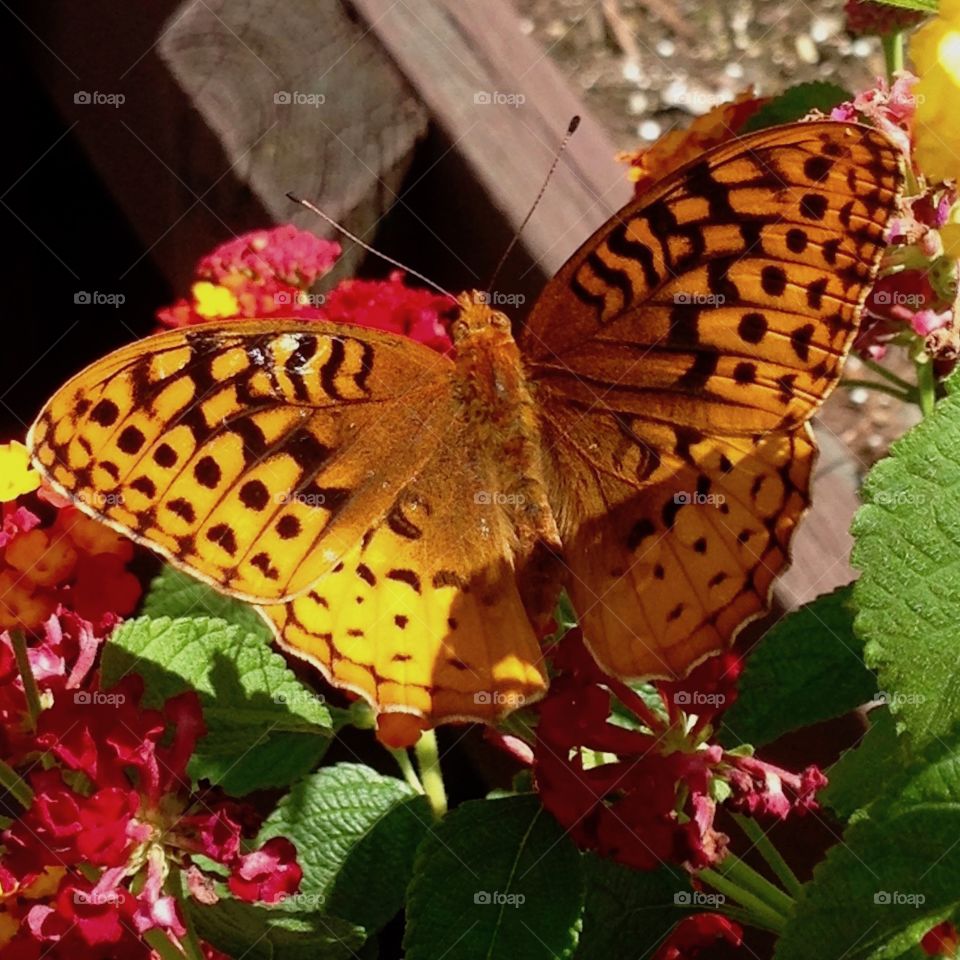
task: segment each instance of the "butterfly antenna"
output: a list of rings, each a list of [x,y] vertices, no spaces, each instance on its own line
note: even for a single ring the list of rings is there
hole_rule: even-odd
[[[554,156],[553,160],[540,189],[531,207],[498,262],[485,289],[490,292],[499,273],[519,239],[524,229],[536,210],[558,165],[562,155],[571,137],[578,127],[581,119],[579,115],[575,115],[570,121],[563,138]]]
[[[451,293],[424,275],[374,248],[335,220],[314,204],[297,196],[290,191],[285,195],[292,201],[301,205],[320,217],[340,233],[365,250],[388,263],[404,271],[408,274],[420,280],[435,290],[457,303],[457,298]]]

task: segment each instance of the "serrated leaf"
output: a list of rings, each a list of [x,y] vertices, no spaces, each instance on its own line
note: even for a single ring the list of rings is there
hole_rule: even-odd
[[[363,926],[369,933],[379,929],[401,909],[406,888],[411,876],[416,849],[433,822],[428,802],[402,781],[382,775],[363,765],[342,763],[322,770],[295,785],[261,827],[258,843],[278,835],[288,837],[298,848],[298,861],[304,872],[299,894],[316,897],[323,909]]]
[[[576,946],[584,895],[579,854],[566,834],[532,795],[465,802],[444,818],[424,840],[418,853],[407,903],[406,960],[488,960],[495,957],[508,957],[512,960],[560,960],[571,955]]]
[[[852,589],[845,587],[822,596],[787,615],[772,627],[749,655],[738,685],[738,698],[724,715],[719,739],[725,744],[749,743],[759,746],[773,741],[786,732],[842,715],[875,697],[877,693],[877,679],[863,663],[863,644],[853,629],[854,614],[849,605]]]
[[[811,944],[816,944],[816,956],[861,960],[893,960],[911,949],[926,931],[960,909],[960,842],[960,737],[953,733],[946,742],[937,742],[910,768],[886,784],[865,815],[852,821],[841,842],[831,849],[802,894],[774,955],[777,960],[809,960]]]
[[[637,871],[589,854],[583,857],[586,897],[581,935],[574,960],[610,960],[622,954],[624,944],[630,944],[630,956],[636,960],[647,960],[655,954],[662,940],[675,924],[689,912],[689,903],[692,898],[689,881],[679,871],[663,868],[653,871]]]
[[[273,641],[273,634],[264,620],[252,606],[218,592],[206,584],[167,564],[151,583],[141,608],[141,615],[157,619],[162,617],[179,618],[208,617],[224,620],[261,639],[268,644]]]
[[[140,617],[120,625],[104,649],[101,668],[104,687],[109,687],[130,671],[142,675],[146,684],[145,702],[153,706],[189,688],[199,693],[208,732],[198,745],[189,768],[192,777],[209,779],[232,795],[241,795],[256,789],[285,786],[307,773],[319,760],[329,742],[331,724],[328,711],[315,694],[300,683],[281,657],[258,637],[216,618],[179,619]]]
[[[758,110],[744,125],[741,132],[746,133],[800,120],[814,109],[827,112],[840,104],[853,99],[853,94],[838,85],[823,81],[812,81],[790,87]]]
[[[891,447],[890,456],[878,463],[868,474],[862,493],[864,502],[853,523],[855,546],[851,561],[863,572],[853,591],[858,613],[854,627],[865,641],[865,661],[879,673],[879,686],[885,693],[896,720],[917,748],[953,729],[960,719],[960,660],[957,656],[957,625],[960,620],[960,396],[953,394],[937,404],[933,412]]]
[[[870,727],[857,746],[844,752],[836,763],[827,771],[828,785],[818,795],[819,802],[832,809],[840,818],[847,819],[874,800],[877,793],[877,784],[886,783],[903,769],[905,754],[902,742],[897,738],[895,725],[890,710],[884,707],[871,710],[869,717]]]
[[[366,938],[363,929],[338,918],[320,913],[292,912],[279,907],[267,908],[226,898],[213,905],[205,906],[190,898],[185,898],[190,917],[200,937],[228,955],[245,960],[351,960]]]

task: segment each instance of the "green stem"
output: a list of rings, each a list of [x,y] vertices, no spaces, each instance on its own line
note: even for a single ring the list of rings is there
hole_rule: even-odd
[[[784,918],[789,917],[793,912],[794,900],[738,857],[730,855],[717,867],[720,873],[759,898]]]
[[[893,397],[905,403],[912,403],[916,402],[916,394],[912,387],[910,393],[906,393],[890,385],[870,380],[845,378],[840,380],[840,386],[850,389],[862,388],[875,390]]]
[[[864,366],[906,391],[909,392],[913,391],[914,387],[911,383],[900,377],[878,362],[862,356],[860,359]]]
[[[916,360],[917,381],[917,388],[919,396],[919,405],[924,417],[928,416],[933,412],[936,394],[936,386],[932,360],[928,359]]]
[[[734,819],[761,855],[787,891],[794,899],[799,896],[802,885],[790,867],[756,821],[750,818],[739,815],[734,815]]]
[[[745,910],[749,916],[749,923],[762,927],[778,934],[782,933],[786,925],[786,918],[763,901],[713,869],[706,868],[698,872],[698,877],[729,899],[733,901]],[[727,912],[728,908],[724,906],[722,911]]]
[[[447,810],[447,798],[440,767],[438,747],[435,731],[431,729],[422,733],[415,747],[415,752],[420,772],[420,779],[425,793],[429,801],[434,814],[438,819],[444,816]]]
[[[186,933],[182,940],[183,952],[189,960],[204,960],[203,950],[185,902],[188,894],[179,866],[171,863],[166,885],[171,894],[177,899],[181,917],[186,928]]]
[[[27,706],[27,711],[30,728],[32,732],[36,730],[37,719],[41,711],[41,705],[39,691],[29,661],[25,636],[21,630],[12,630],[10,635],[17,664],[23,683]]]
[[[897,31],[883,36],[882,41],[887,76],[888,80],[893,80],[896,72],[904,69],[904,55],[903,32]]]
[[[143,933],[143,939],[158,955],[163,960],[184,960],[185,955],[158,926]]]
[[[31,805],[33,798],[33,792],[29,786],[17,773],[11,766],[0,759],[0,786],[15,799],[20,806],[27,810]]]
[[[424,788],[417,775],[408,753],[406,749],[390,749],[389,751],[397,763],[402,773],[407,784],[420,794],[424,794]]]
[[[744,908],[733,906],[728,903],[725,903],[717,907],[717,911],[723,914],[743,926],[751,926],[763,929],[775,934],[782,932],[783,926],[781,922],[778,926],[769,925],[764,918],[759,917]]]

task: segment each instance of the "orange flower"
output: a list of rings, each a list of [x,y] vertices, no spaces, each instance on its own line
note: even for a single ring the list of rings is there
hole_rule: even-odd
[[[769,98],[755,98],[752,89],[744,90],[734,101],[721,104],[698,118],[686,130],[672,130],[663,135],[650,147],[631,154],[625,154],[620,158],[631,165],[629,176],[635,183],[635,195],[640,196],[655,183],[703,152],[736,136],[746,122]]]

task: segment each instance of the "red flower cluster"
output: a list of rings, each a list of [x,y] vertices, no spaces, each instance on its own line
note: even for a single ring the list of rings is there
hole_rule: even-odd
[[[240,899],[273,903],[298,889],[301,875],[293,845],[283,837],[271,840],[258,850],[244,852],[241,823],[249,818],[232,802],[207,803],[191,794],[186,768],[198,739],[205,734],[199,701],[192,691],[167,700],[161,711],[141,707],[142,681],[132,674],[108,691],[89,681],[71,691],[65,683],[41,685],[46,699],[56,689],[52,706],[39,713],[31,750],[18,749],[22,760],[34,762],[44,750],[58,765],[43,769],[35,765],[28,775],[33,800],[2,834],[5,851],[0,862],[0,883],[4,892],[28,891],[40,880],[53,878],[42,897],[8,897],[3,904],[11,934],[3,956],[71,957],[94,950],[94,956],[150,957],[150,950],[141,936],[157,928],[175,945],[186,932],[174,880],[177,869],[197,869],[190,856],[197,853],[230,869],[229,891]],[[217,897],[208,883],[206,902]]]
[[[583,646],[579,631],[571,631],[557,647],[553,664],[559,671],[540,709],[534,765],[537,786],[544,803],[578,844],[637,869],[653,869],[665,862],[681,863],[694,870],[717,863],[725,856],[727,837],[713,827],[717,805],[723,798],[738,810],[781,817],[815,808],[815,793],[827,780],[814,766],[797,776],[737,751],[732,753],[709,741],[717,718],[733,701],[740,663],[732,653],[708,659],[684,681],[656,684],[657,700],[645,699],[623,682],[603,673]]]
[[[3,504],[3,525],[0,534],[0,629],[20,628],[37,629],[63,605],[94,625],[101,625],[109,616],[129,614],[135,607],[141,594],[139,581],[125,569],[133,555],[133,544],[51,493],[49,497],[59,508],[52,523],[42,526],[38,516],[26,508],[13,502]]]
[[[310,287],[332,267],[340,253],[339,245],[288,225],[253,232],[227,242],[199,261],[190,297],[156,313],[161,326],[176,327],[223,319],[276,318],[326,321],[372,327],[409,336],[441,352],[449,351],[451,344],[443,319],[453,304],[446,298],[428,290],[406,287],[401,271],[394,271],[385,281],[344,280],[327,295],[310,293]]]

